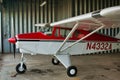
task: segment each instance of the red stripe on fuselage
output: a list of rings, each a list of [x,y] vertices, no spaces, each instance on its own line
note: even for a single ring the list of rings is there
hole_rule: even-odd
[[[55,34],[49,35],[47,35],[41,32],[36,32],[34,33],[29,33],[23,34],[19,34],[15,37],[17,37],[17,40],[60,40],[60,41],[65,39],[65,37],[57,36],[53,35]],[[90,36],[83,40],[88,41],[105,41],[116,42],[120,41],[119,39],[107,36],[100,34],[96,33]],[[73,36],[68,40],[77,40],[81,38],[91,32],[83,30],[80,30],[81,35],[80,33],[79,37]]]

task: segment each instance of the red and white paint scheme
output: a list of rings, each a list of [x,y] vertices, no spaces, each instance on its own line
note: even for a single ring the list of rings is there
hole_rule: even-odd
[[[116,7],[111,7],[98,11],[93,12],[86,14],[74,17],[60,21],[52,23],[39,24],[35,24],[35,26],[43,28],[51,28],[51,33],[50,31],[46,32],[36,32],[32,33],[20,34],[17,35],[13,38],[9,38],[9,42],[15,44],[17,49],[18,47],[21,53],[22,53],[21,58],[21,62],[16,67],[17,72],[20,73],[24,73],[26,70],[26,66],[24,63],[23,53],[30,53],[31,55],[40,54],[48,55],[52,55],[55,57],[52,59],[52,63],[56,65],[60,62],[67,68],[67,75],[71,77],[76,75],[77,73],[77,69],[76,67],[71,65],[70,55],[77,55],[91,53],[103,51],[108,51],[114,49],[118,49],[120,48],[119,41],[120,43],[120,39],[116,38],[97,33],[97,31],[98,31],[104,28],[111,28],[120,27],[120,6],[114,6]],[[117,37],[119,37],[120,35],[120,33],[118,33]]]

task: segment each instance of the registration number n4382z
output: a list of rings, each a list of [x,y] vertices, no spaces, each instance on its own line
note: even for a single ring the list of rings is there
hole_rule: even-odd
[[[89,50],[111,50],[112,48],[112,44],[107,42],[88,42],[87,45],[86,49]]]

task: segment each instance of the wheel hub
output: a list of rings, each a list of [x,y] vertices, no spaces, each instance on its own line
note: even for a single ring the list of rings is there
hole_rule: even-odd
[[[73,69],[71,69],[70,72],[71,74],[75,74],[76,71]]]
[[[54,62],[57,63],[58,62],[55,58]]]
[[[19,67],[19,71],[23,71],[25,69],[23,67]]]

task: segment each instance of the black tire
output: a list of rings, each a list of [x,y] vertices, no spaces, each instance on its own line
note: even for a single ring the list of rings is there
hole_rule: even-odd
[[[16,66],[16,70],[18,74],[19,73],[22,74],[26,72],[27,69],[25,64],[23,62],[23,67],[22,65],[23,69],[21,71],[20,68],[21,64],[20,63]]]
[[[52,58],[52,64],[57,65],[60,63],[59,60],[58,60],[54,58]]]
[[[73,77],[76,76],[77,72],[77,68],[75,66],[71,66],[67,68],[67,74],[69,77]]]

